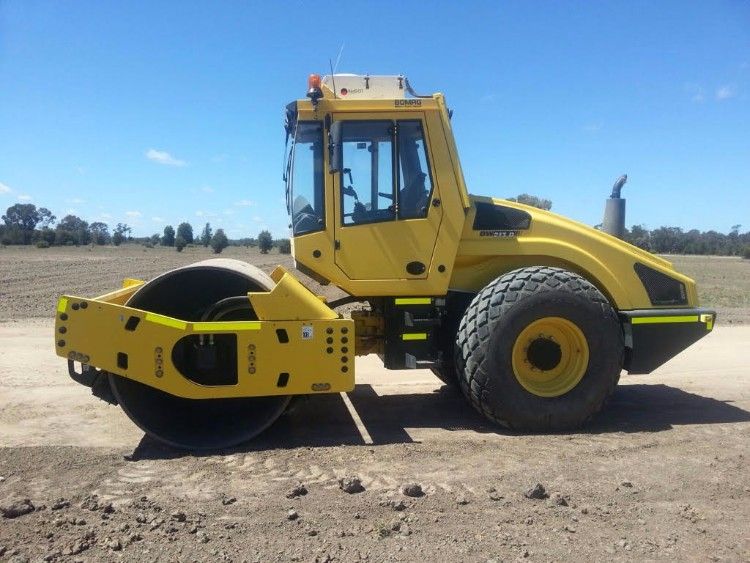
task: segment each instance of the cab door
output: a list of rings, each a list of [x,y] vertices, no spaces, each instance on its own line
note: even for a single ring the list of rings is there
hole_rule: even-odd
[[[397,119],[384,119],[376,114],[352,119],[345,114],[333,117],[341,122],[341,168],[335,175],[335,263],[352,280],[421,279],[428,276],[442,216],[439,194],[430,165],[429,146],[422,113],[399,114]]]

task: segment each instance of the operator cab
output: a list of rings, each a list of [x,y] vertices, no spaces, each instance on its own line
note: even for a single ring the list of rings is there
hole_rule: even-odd
[[[395,283],[389,290],[410,293],[441,293],[447,286],[450,275],[446,266],[452,263],[458,243],[455,233],[462,230],[465,206],[457,182],[458,165],[450,130],[448,111],[441,95],[419,96],[412,91],[405,77],[340,75],[321,77],[311,74],[307,98],[290,103],[286,110],[287,151],[284,177],[295,265],[318,280],[335,280],[338,286],[354,295],[373,293],[376,284]],[[442,243],[438,244],[440,229],[445,226],[446,204],[451,209],[450,226]],[[407,284],[424,279],[424,287]]]
[[[340,199],[341,221],[344,226],[382,221],[425,218],[433,186],[422,123],[419,119],[349,119],[340,121],[332,130],[328,145],[330,161],[338,160],[338,168],[332,163],[330,171],[340,173]],[[324,124],[320,121],[305,121],[297,119],[296,102],[287,107],[286,132],[291,144],[286,163],[287,202],[293,237],[325,229]],[[342,87],[339,94],[362,99],[377,99],[386,94],[403,99],[403,77],[373,77],[367,81],[379,79],[386,86],[369,94],[372,98],[356,94],[362,89]],[[397,81],[401,81],[402,89],[387,88]],[[348,75],[340,75],[339,80],[356,78]],[[318,94],[310,94],[311,99],[321,99]],[[325,80],[332,83],[331,76]],[[394,78],[386,83],[385,78]]]

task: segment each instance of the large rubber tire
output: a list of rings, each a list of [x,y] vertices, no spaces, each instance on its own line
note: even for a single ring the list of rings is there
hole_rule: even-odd
[[[624,343],[622,329],[617,315],[608,301],[597,288],[581,276],[559,268],[538,266],[518,269],[501,276],[486,286],[473,300],[467,309],[459,327],[454,355],[461,388],[471,404],[491,421],[515,430],[537,432],[570,430],[581,426],[600,410],[613,392],[623,365]],[[539,396],[523,386],[513,367],[514,344],[527,326],[544,318],[560,318],[576,327],[588,346],[588,363],[581,368],[582,376],[569,391],[557,396]]]
[[[174,396],[127,378],[109,374],[110,387],[121,408],[135,424],[152,437],[171,446],[189,450],[211,450],[235,446],[251,439],[270,426],[286,409],[291,397],[285,396],[193,400]],[[216,320],[214,305],[229,297],[244,296],[249,291],[269,291],[275,283],[269,276],[254,266],[234,259],[209,259],[167,272],[143,285],[128,301],[129,306],[189,321]],[[248,309],[234,313],[234,317],[222,317],[221,320],[252,320],[257,318],[248,303]]]

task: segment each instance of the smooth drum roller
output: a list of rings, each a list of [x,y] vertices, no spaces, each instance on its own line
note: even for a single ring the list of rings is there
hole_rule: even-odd
[[[177,397],[126,378],[109,374],[110,385],[119,404],[134,423],[151,436],[170,445],[188,449],[212,449],[230,447],[249,440],[264,430],[282,414],[290,400],[289,396],[196,400]],[[274,284],[270,277],[257,268],[241,261],[226,259],[210,259],[167,272],[145,284],[127,302],[128,306],[188,321],[208,321],[253,320],[257,318],[248,300],[238,299],[249,292],[270,291]]]

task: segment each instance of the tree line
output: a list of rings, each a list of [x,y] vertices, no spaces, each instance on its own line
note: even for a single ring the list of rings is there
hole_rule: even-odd
[[[188,245],[201,245],[212,248],[215,253],[219,253],[229,245],[258,247],[262,253],[267,253],[276,246],[280,253],[291,253],[291,245],[289,239],[274,240],[270,232],[264,230],[256,238],[228,239],[223,229],[213,230],[210,223],[206,223],[200,234],[195,237],[192,225],[186,222],[179,224],[176,229],[170,225],[165,226],[162,234],[156,233],[150,237],[132,238],[132,227],[118,222],[112,229],[103,222],[88,222],[74,215],[67,215],[59,221],[48,209],[30,204],[18,204],[8,207],[0,225],[0,245],[24,245],[35,244],[39,247],[74,245],[113,245],[118,246],[124,242],[137,242],[151,247],[159,245],[173,247],[180,253]],[[740,233],[741,225],[733,225],[727,234],[714,231],[684,230],[678,227],[661,227],[651,230],[641,225],[634,225],[625,232],[625,241],[650,252],[665,254],[740,255],[750,259],[750,232]],[[517,198],[509,199],[549,210],[552,205],[552,201],[521,193]]]
[[[625,240],[633,245],[653,253],[664,254],[724,255],[732,256],[741,255],[746,258],[750,258],[750,232],[740,233],[741,225],[734,225],[728,234],[721,233],[713,230],[707,231],[700,231],[696,229],[685,231],[678,227],[662,227],[650,230],[641,225],[635,225],[625,232]]]
[[[132,237],[132,228],[124,223],[117,223],[111,230],[108,224],[101,222],[88,222],[77,216],[70,214],[59,220],[46,208],[38,208],[33,204],[19,204],[8,207],[0,225],[0,245],[35,245],[40,248],[47,248],[51,246],[110,245],[118,246],[125,242],[142,244],[147,247],[161,246],[172,247],[180,253],[185,247],[201,245],[205,247],[211,247],[215,254],[221,253],[228,245],[257,246],[262,253],[268,253],[273,247],[277,247],[280,253],[291,253],[291,244],[289,239],[274,240],[267,230],[261,231],[257,238],[245,238],[237,240],[230,240],[221,228],[213,230],[210,223],[206,223],[200,234],[195,236],[191,223],[181,222],[176,229],[171,225],[167,225],[161,234],[156,233],[148,237]]]
[[[660,254],[726,255],[731,256],[741,255],[745,258],[750,258],[750,232],[740,233],[741,225],[737,224],[732,226],[728,234],[721,233],[713,230],[701,231],[694,229],[686,231],[678,227],[661,227],[651,230],[642,225],[634,225],[625,231],[624,239],[631,244],[650,252]],[[508,199],[546,210],[551,210],[552,206],[551,200],[524,193]],[[601,224],[595,227],[600,228]]]

